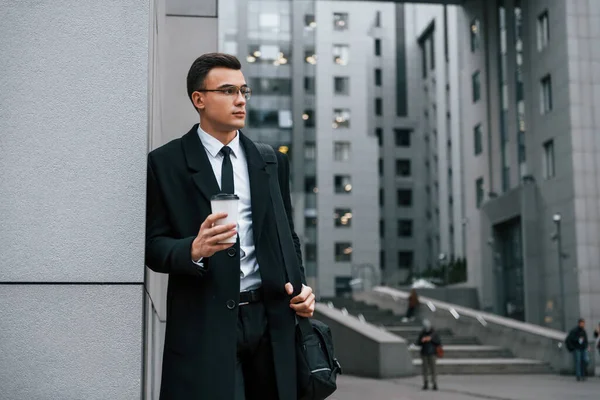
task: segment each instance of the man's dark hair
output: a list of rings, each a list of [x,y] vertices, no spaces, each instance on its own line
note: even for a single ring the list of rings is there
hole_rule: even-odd
[[[207,75],[212,69],[221,67],[236,70],[241,70],[241,64],[237,57],[228,54],[220,53],[206,53],[196,59],[191,66],[187,76],[187,88],[188,96],[192,101],[192,94],[193,92],[204,88],[204,82]]]
[[[580,323],[585,322],[585,319],[581,318],[578,320],[578,324],[582,324]]]

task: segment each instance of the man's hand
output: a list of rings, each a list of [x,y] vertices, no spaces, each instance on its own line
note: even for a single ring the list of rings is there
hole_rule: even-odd
[[[295,311],[298,316],[305,317],[312,317],[314,312],[315,306],[315,296],[311,288],[307,286],[303,285],[301,293],[295,297],[290,300],[290,307]],[[292,284],[288,282],[285,286],[286,293],[289,295],[293,295],[293,288]]]
[[[426,336],[422,338],[422,342],[425,342],[423,343],[431,341],[431,337],[430,336]]]
[[[235,230],[237,224],[233,224],[214,226],[215,222],[223,218],[227,217],[227,213],[217,213],[208,216],[201,226],[197,236],[192,243],[191,254],[192,260],[196,261],[201,258],[210,257],[216,253],[216,252],[224,250],[234,245],[236,243],[218,243],[236,235],[237,233]]]

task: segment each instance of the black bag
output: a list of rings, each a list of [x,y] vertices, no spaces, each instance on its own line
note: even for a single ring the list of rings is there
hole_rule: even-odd
[[[296,334],[297,390],[299,400],[323,400],[332,394],[337,388],[336,381],[337,375],[341,373],[341,367],[334,355],[333,341],[330,329],[327,325],[317,320],[297,317]],[[270,191],[280,243],[289,280],[295,288],[301,287],[301,279],[292,237],[280,189],[277,157],[273,148],[267,144],[255,143],[267,165],[267,169],[270,175]]]

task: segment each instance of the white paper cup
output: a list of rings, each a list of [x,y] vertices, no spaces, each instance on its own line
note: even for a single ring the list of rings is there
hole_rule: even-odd
[[[216,195],[211,198],[211,206],[213,214],[220,213],[228,213],[227,217],[216,221],[215,226],[231,224],[238,224],[238,207],[239,197],[234,194],[226,194],[222,193]],[[236,243],[237,239],[237,234],[225,240],[219,243]]]

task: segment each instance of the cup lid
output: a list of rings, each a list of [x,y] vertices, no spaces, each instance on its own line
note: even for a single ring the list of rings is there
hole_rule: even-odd
[[[239,200],[239,197],[236,195],[234,194],[220,193],[215,195],[214,194],[211,198],[211,202],[213,200]]]

